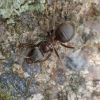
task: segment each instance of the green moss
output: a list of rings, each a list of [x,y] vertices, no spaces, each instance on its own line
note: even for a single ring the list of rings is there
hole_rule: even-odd
[[[3,17],[4,18],[9,18],[14,15],[19,15],[23,12],[30,10],[43,10],[44,8],[44,6],[45,0],[0,0],[1,4],[0,5],[0,13]],[[12,22],[12,20],[10,20],[9,22],[8,20],[8,24],[10,21]]]
[[[8,90],[11,91],[12,91],[12,88],[10,84],[8,84]]]
[[[20,100],[20,98],[13,97],[8,93],[1,89],[0,90],[0,100]]]
[[[15,100],[9,95],[11,94],[7,93],[4,91],[0,89],[0,100]]]
[[[9,93],[4,90],[1,89],[1,85],[2,86],[0,82],[0,100],[20,100],[20,98],[18,97],[14,97],[13,95],[13,98],[10,94],[10,92],[12,91],[12,87],[9,83],[7,86],[9,91]],[[16,94],[17,96],[17,93]]]

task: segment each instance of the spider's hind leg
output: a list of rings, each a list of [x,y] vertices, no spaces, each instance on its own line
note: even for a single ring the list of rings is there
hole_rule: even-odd
[[[53,5],[53,19],[52,23],[53,29],[52,30],[56,29],[55,28],[55,16],[56,6],[56,2],[54,2]]]
[[[67,48],[74,49],[76,47],[66,45],[62,43],[60,43],[62,46]]]

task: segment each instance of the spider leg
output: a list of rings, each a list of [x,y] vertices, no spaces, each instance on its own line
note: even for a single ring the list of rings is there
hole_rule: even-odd
[[[46,56],[44,60],[42,60],[41,64],[47,60],[51,55],[53,51],[53,49],[51,49],[51,50],[47,57]]]
[[[54,50],[56,54],[62,65],[62,68],[64,72],[66,79],[67,81],[66,73],[64,69],[64,66],[62,61],[56,49],[54,47]]]
[[[34,45],[31,43],[21,43],[21,44],[15,47],[16,48],[21,48],[22,47],[23,48],[28,47],[32,47]]]
[[[74,49],[76,47],[68,46],[60,42],[59,43],[64,47]]]
[[[49,37],[52,37],[52,34],[53,34],[55,28],[55,10],[56,10],[56,2],[53,3],[53,18],[52,18],[52,26],[54,27],[51,30],[49,28],[50,25],[49,25],[49,20],[48,19],[46,20],[46,23],[47,23],[47,33]],[[48,10],[46,9],[46,16],[47,16],[47,18],[48,18]],[[48,8],[46,7],[46,8]]]
[[[45,8],[46,16],[46,28],[47,26],[46,30],[49,34],[50,37],[49,28],[49,18],[48,14],[49,16],[48,12],[49,14],[48,6],[49,5],[45,4]]]
[[[12,57],[17,56],[27,59],[31,58],[23,55],[15,54],[11,55],[13,56],[7,57],[10,58],[14,58]],[[6,60],[7,58],[1,58],[0,60]]]
[[[18,54],[14,54],[13,56],[17,56],[22,57],[26,59],[26,58],[30,58],[30,57]]]
[[[46,10],[45,8],[46,13],[46,17],[47,29],[46,28],[47,32],[47,34],[50,38],[51,37],[53,32],[55,28],[55,14],[56,6],[56,2],[54,2],[53,5],[53,17],[52,24],[53,27],[50,32],[50,30],[49,26],[50,28],[49,21],[49,14],[48,16],[49,11],[47,7],[47,5],[45,5]]]
[[[60,58],[60,57],[56,49],[54,47],[54,50],[58,58],[59,60]]]
[[[52,20],[53,31],[55,28],[55,16],[56,6],[56,2],[54,2],[53,5],[53,10],[54,8],[53,13],[53,22]]]
[[[47,33],[48,37],[52,36],[51,35],[49,31]]]
[[[31,62],[31,57],[26,56],[17,54],[12,55],[14,56],[18,56],[24,58],[27,63],[32,64],[33,62],[32,60]]]

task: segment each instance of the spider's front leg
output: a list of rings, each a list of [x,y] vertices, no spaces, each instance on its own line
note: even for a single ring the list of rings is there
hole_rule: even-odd
[[[63,69],[65,68],[63,63],[56,49],[54,48],[55,53],[60,61],[62,65],[61,67],[63,70],[67,81],[66,71]]]
[[[56,2],[54,2],[53,5],[53,22],[52,20],[53,31],[55,28],[55,16],[56,6]]]

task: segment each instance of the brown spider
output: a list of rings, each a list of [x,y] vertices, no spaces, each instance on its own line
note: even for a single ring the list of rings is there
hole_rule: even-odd
[[[75,34],[75,27],[73,23],[71,22],[66,22],[68,23],[63,23],[59,25],[55,31],[53,30],[52,30],[49,32],[47,32],[48,36],[47,40],[45,41],[41,41],[38,46],[38,48],[36,47],[30,50],[30,51],[27,56],[28,57],[30,58],[25,58],[26,62],[31,64],[32,63],[39,62],[43,62],[47,60],[50,56],[53,51],[55,51],[55,52],[58,57],[59,58],[60,58],[58,53],[54,46],[58,43],[63,46],[67,48],[71,48],[74,49],[74,47],[68,46],[64,44],[62,44],[71,40]],[[46,56],[44,60],[43,61],[43,56],[46,52],[47,53],[50,52],[47,57]],[[35,56],[40,56],[40,58],[38,59],[34,59],[37,57]],[[38,53],[40,54],[35,54]],[[53,34],[55,35],[52,35]]]
[[[63,46],[67,48],[72,48],[72,49],[75,47],[68,46],[64,44],[62,44],[71,40],[75,34],[75,26],[73,22],[66,22],[62,23],[59,25],[58,26],[56,29],[54,25],[53,24],[53,29],[52,30],[48,30],[47,33],[47,39],[46,41],[42,41],[35,47],[31,49],[27,56],[28,57],[30,58],[25,58],[26,62],[30,64],[38,62],[43,62],[47,60],[50,56],[53,51],[54,51],[59,59],[60,59],[60,57],[57,51],[54,46],[58,44],[58,43]],[[54,2],[54,15],[55,17],[56,2]],[[47,57],[46,56],[44,60],[43,58],[44,54],[47,53],[50,52]],[[48,12],[46,8],[46,12],[48,15]],[[54,18],[52,22],[53,23],[54,23]]]

